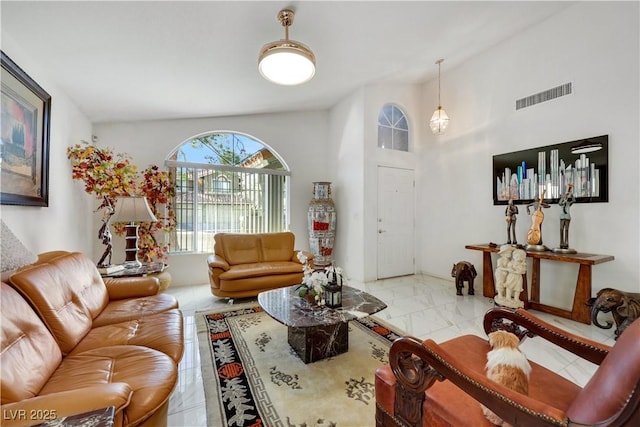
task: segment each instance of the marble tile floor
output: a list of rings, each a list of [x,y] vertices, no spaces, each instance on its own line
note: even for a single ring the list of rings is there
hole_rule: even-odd
[[[425,275],[415,275],[364,283],[351,282],[350,285],[373,294],[388,305],[386,309],[376,314],[379,318],[411,335],[421,339],[431,338],[437,343],[464,334],[473,334],[486,337],[482,325],[483,314],[494,305],[492,300],[481,295],[481,291],[474,296],[468,296],[466,284],[463,296],[456,296],[453,281]],[[195,320],[196,311],[225,307],[229,301],[212,296],[208,284],[194,286],[172,287],[166,291],[177,298],[184,315],[185,352],[179,367],[179,382],[170,399],[168,425],[178,427],[195,427],[206,426],[206,412]],[[596,365],[582,360],[576,356],[541,339],[527,339],[521,346],[528,358],[553,370],[579,385],[584,385],[596,369]],[[606,330],[539,312],[532,311],[538,316],[570,332],[609,345],[614,345],[613,329]],[[237,303],[251,300],[238,300]]]

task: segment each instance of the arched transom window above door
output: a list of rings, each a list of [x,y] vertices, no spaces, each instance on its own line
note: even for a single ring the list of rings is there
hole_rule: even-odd
[[[407,117],[401,109],[395,105],[391,104],[385,104],[382,108],[378,116],[378,148],[390,149],[409,152],[409,133]]]

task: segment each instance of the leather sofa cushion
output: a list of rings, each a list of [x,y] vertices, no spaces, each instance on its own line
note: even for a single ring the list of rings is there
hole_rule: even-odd
[[[302,272],[299,273],[283,274],[268,276],[245,278],[240,278],[233,280],[220,280],[220,291],[232,296],[239,298],[247,296],[253,296],[262,291],[300,284],[302,279]]]
[[[2,283],[0,291],[0,322],[1,328],[0,353],[0,395],[2,404],[20,401],[36,396],[60,363],[62,359],[61,351],[49,331],[24,299],[12,288],[7,283]]]
[[[68,254],[17,272],[10,279],[11,284],[28,300],[54,336],[64,355],[66,354],[91,330],[93,313],[99,314],[107,304],[108,300],[106,289],[98,272],[93,264],[87,265],[90,260],[77,254]]]
[[[220,280],[234,280],[242,278],[257,277],[269,275],[274,275],[298,273],[302,273],[302,268],[301,264],[292,262],[269,262],[233,265],[229,270],[219,275]]]
[[[183,355],[183,318],[179,309],[172,309],[161,313],[144,316],[136,319],[99,327],[92,329],[73,350],[69,355],[77,354],[93,349],[117,345],[134,345],[145,346],[159,351],[171,357],[177,364]]]
[[[260,235],[260,240],[262,255],[261,262],[267,262],[292,261],[292,257],[294,253],[295,237],[293,233],[289,232],[283,232],[281,233],[266,233]],[[300,269],[300,265],[298,265],[298,269]]]
[[[173,309],[178,308],[178,302],[171,294],[159,294],[152,296],[119,300],[112,300],[100,314],[100,315],[93,319],[93,327],[97,327],[142,318],[142,317],[167,311]]]
[[[69,354],[89,332],[92,328],[136,319],[143,316],[177,308],[178,304],[174,296],[162,294],[143,297],[109,301],[108,290],[92,260],[80,253],[66,253],[20,271],[11,276],[11,283],[31,304],[53,335],[61,350],[63,355]]]
[[[177,367],[173,359],[158,351],[143,347],[129,345],[108,347],[91,350],[71,356],[66,357],[42,389],[39,394],[43,395],[87,387],[94,385],[121,382],[128,384],[132,391],[130,404],[124,409],[124,425],[135,425],[143,421],[168,401],[177,380]]]
[[[223,234],[221,235],[216,235],[216,245],[220,245],[225,258],[230,265],[252,263],[261,261],[261,251],[259,237],[253,234]]]
[[[295,235],[290,232],[282,232],[278,233],[243,234],[227,233],[219,233],[214,236],[215,242],[215,253],[224,259],[231,265],[256,263],[261,262],[286,261],[292,261],[294,253]]]

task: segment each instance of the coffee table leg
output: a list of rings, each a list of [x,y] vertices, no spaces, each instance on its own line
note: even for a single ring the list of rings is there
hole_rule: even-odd
[[[295,351],[304,363],[310,363],[347,352],[348,350],[348,322],[342,322],[333,325],[308,327],[288,327],[288,343]]]

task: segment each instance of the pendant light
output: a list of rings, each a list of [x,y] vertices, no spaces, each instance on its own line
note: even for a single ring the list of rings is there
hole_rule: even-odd
[[[283,9],[278,14],[277,18],[281,24],[285,27],[285,38],[278,41],[272,42],[264,45],[260,52],[258,62],[258,68],[261,75],[266,79],[274,83],[282,85],[296,85],[304,83],[312,79],[315,73],[315,57],[312,51],[302,43],[289,39],[288,32],[289,27],[293,23],[294,13],[291,9]]]
[[[443,134],[447,127],[449,123],[449,118],[447,114],[441,105],[440,100],[440,67],[444,59],[440,59],[435,62],[438,64],[438,106],[436,110],[433,114],[430,121],[430,127],[432,131],[435,135]]]

